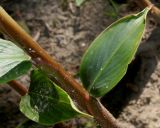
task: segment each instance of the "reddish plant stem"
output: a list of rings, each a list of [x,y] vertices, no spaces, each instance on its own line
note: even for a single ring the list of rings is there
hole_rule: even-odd
[[[103,114],[104,118],[110,119],[110,120],[114,120],[114,119],[112,119],[112,115],[109,115],[109,112],[106,114],[105,115],[106,111],[104,107],[105,106],[101,106],[98,105],[102,105],[95,99],[93,98],[89,101],[91,102],[87,105],[92,105],[91,107],[93,106],[99,106],[99,107],[98,108],[100,109],[95,108],[95,110],[93,110],[95,111],[89,110],[93,112],[90,113],[93,113],[95,115],[100,115],[100,116],[96,116],[96,120],[100,122],[101,121],[105,121],[106,120],[101,120],[101,118],[99,118],[101,115],[102,114],[98,112],[101,111],[103,111]],[[24,96],[28,91],[28,89],[24,86],[26,85],[23,85],[15,80],[13,80],[7,83],[21,95]],[[115,124],[114,122],[113,125],[111,124],[107,124],[106,128],[112,128],[113,126],[114,125],[114,126],[115,128],[117,127],[116,124],[116,120],[115,120]],[[54,126],[55,128],[58,127],[65,127],[63,128],[67,127],[65,126],[61,123],[58,124]],[[90,106],[88,107],[89,108],[90,108]],[[102,122],[104,123],[106,122]]]
[[[33,40],[31,36],[30,36],[12,19],[5,11],[1,6],[0,8],[0,29],[6,34],[13,39],[31,56],[33,61],[34,61],[35,65],[41,68],[45,71],[46,71],[48,75],[55,79],[59,86],[60,86],[77,102],[79,106],[89,113],[92,114],[99,124],[104,128],[118,128],[120,127],[116,120],[115,119],[103,106],[98,100],[92,97],[90,97],[89,93],[84,89],[82,85],[81,85],[69,74],[64,70],[62,66],[55,61],[52,57],[47,54],[45,50],[38,45],[38,43]]]
[[[138,4],[136,5],[138,5],[142,8],[148,7],[152,6],[151,11],[150,11],[154,18],[156,19],[157,23],[159,23],[160,25],[160,9],[151,3],[150,0],[132,0]]]
[[[25,86],[18,82],[14,80],[11,81],[7,83],[21,95],[24,96],[28,91],[28,90]]]
[[[104,128],[121,128],[120,124],[115,119],[109,111],[101,104],[99,100],[92,97],[90,97],[90,99],[87,105],[89,109],[90,108],[92,109],[90,110],[92,114],[95,118],[97,122],[98,123]],[[107,122],[111,122],[112,123],[107,123]],[[100,124],[104,124],[103,126]]]

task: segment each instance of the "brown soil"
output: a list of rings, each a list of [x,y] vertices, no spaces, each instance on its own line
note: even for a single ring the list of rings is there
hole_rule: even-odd
[[[75,6],[74,2],[71,0],[50,0],[8,0],[1,3],[16,20],[23,23],[23,27],[28,26],[30,34],[39,42],[42,47],[46,49],[48,53],[55,57],[64,67],[67,70],[73,75],[77,74],[82,56],[85,51],[94,38],[117,18],[109,15],[113,11],[113,7],[105,0],[95,0],[89,1],[79,8]],[[160,128],[160,68],[159,55],[160,51],[159,46],[159,37],[160,33],[159,26],[157,26],[152,18],[149,18],[147,28],[141,45],[137,53],[137,55],[130,66],[126,75],[116,87],[109,93],[102,98],[102,102],[121,123],[123,124],[124,128]],[[3,85],[0,89],[0,128],[15,128],[18,123],[22,122],[25,118],[18,110],[19,95],[9,87]],[[121,17],[127,14],[139,11],[138,7],[132,3],[119,5],[119,12],[116,17]],[[71,122],[73,128],[75,127],[80,128],[91,128],[95,127],[92,120],[80,119],[76,119]],[[29,81],[27,77],[23,77],[23,81]]]

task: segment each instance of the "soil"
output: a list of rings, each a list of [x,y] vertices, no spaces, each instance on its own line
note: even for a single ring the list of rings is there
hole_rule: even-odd
[[[133,2],[123,3],[118,6],[118,13],[114,11],[112,6],[107,0],[95,0],[89,1],[80,7],[76,7],[72,0],[6,0],[2,1],[2,5],[22,26],[27,31],[31,34],[34,39],[38,41],[43,48],[47,50],[47,52],[55,58],[63,65],[65,69],[73,75],[77,75],[81,59],[83,54],[95,37],[110,24],[117,19],[128,14],[137,12],[141,10]],[[127,74],[111,92],[104,96],[101,100],[106,107],[120,122],[124,128],[160,128],[160,63],[159,59],[160,55],[159,39],[160,31],[159,27],[149,14],[149,16],[146,31],[136,56],[132,63],[129,66]],[[25,117],[19,112],[18,107],[20,96],[7,85],[0,86],[0,128],[15,128],[20,123],[24,121]],[[75,119],[65,124],[69,127],[74,128],[92,128],[96,127],[92,120],[82,119]],[[28,85],[29,81],[29,77],[25,76],[20,80]]]

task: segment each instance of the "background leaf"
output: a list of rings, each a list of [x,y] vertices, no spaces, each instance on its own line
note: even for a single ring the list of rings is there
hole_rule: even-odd
[[[28,71],[31,67],[30,57],[21,49],[11,42],[9,41],[0,39],[0,83],[5,83],[14,79],[15,79]]]
[[[77,6],[81,6],[82,3],[86,1],[87,0],[75,0]]]
[[[66,120],[76,117],[83,116],[90,116],[86,114],[81,112],[76,108],[68,94],[63,90],[52,82],[47,76],[40,71],[38,70],[34,70],[31,75],[31,83],[29,91],[29,94],[28,94],[23,97],[22,98],[20,104],[20,109],[22,113],[23,113],[30,119],[41,124],[48,125],[50,125]]]
[[[94,40],[92,44],[86,52],[83,58],[80,68],[80,76],[83,83],[85,87],[89,92],[92,96],[98,97],[102,96],[108,92],[119,82],[126,72],[128,65],[131,61],[136,51],[143,34],[145,26],[145,21],[147,13],[149,10],[147,7],[146,9],[139,13],[135,15],[131,15],[123,18],[114,23],[105,30]]]

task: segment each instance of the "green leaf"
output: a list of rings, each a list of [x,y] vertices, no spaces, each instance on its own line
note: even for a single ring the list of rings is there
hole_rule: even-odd
[[[21,112],[25,114],[28,118],[34,121],[44,125],[50,125],[63,121],[76,117],[83,116],[90,116],[90,115],[83,113],[78,110],[73,103],[73,102],[67,93],[51,81],[42,71],[38,70],[33,70],[31,76],[31,83],[29,91],[29,94],[28,94],[21,98],[20,107]]]
[[[20,76],[24,74],[30,69],[32,64],[31,64],[30,60],[31,58],[21,49],[11,42],[6,40],[0,39],[0,83],[5,83],[14,79],[15,79]]]
[[[112,89],[122,78],[125,74],[128,67],[128,65],[132,60],[141,40],[143,33],[144,33],[146,16],[150,8],[146,8],[141,12],[137,14],[127,16],[117,21],[111,25],[100,34],[93,42],[86,52],[82,60],[82,62],[80,68],[80,76],[85,88],[87,89],[92,96],[96,97],[100,97],[104,95]]]
[[[81,6],[81,4],[82,4],[86,1],[84,0],[75,0],[77,6]]]

